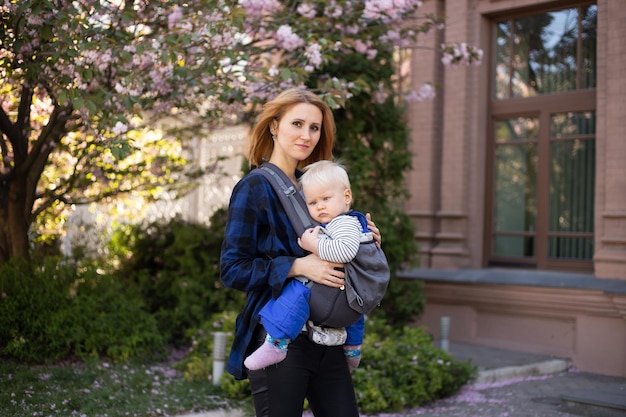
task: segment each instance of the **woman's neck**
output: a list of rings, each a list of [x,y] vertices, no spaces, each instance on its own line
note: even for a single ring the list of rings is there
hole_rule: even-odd
[[[296,185],[298,184],[295,174],[296,169],[298,161],[287,161],[279,158],[271,157],[269,161],[271,163],[278,167],[282,171],[289,177],[292,182]]]

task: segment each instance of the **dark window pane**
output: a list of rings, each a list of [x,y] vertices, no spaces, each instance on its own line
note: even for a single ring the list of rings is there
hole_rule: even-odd
[[[554,237],[549,239],[549,259],[569,260],[590,261],[593,259],[594,244],[593,238]]]
[[[582,112],[580,113],[561,113],[552,115],[550,132],[551,138],[550,202],[549,215],[549,233],[557,236],[549,238],[549,257],[565,259],[591,260],[593,246],[592,237],[567,236],[573,234],[593,234],[594,228],[595,161],[595,112]]]
[[[515,258],[531,258],[535,256],[534,238],[531,236],[495,236],[493,240],[493,255],[498,257]]]
[[[536,188],[537,160],[536,145],[530,144],[522,145],[508,145],[498,146],[496,153],[496,165],[495,180],[496,188],[494,218],[495,231],[535,231],[536,215]]]

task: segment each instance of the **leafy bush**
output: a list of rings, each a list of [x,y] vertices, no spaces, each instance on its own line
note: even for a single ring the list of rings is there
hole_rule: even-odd
[[[352,373],[359,409],[366,414],[397,411],[410,407],[416,407],[452,395],[475,376],[476,368],[469,362],[460,362],[452,358],[449,353],[434,346],[431,338],[422,327],[405,327],[401,329],[394,329],[382,320],[367,317],[366,326],[366,334],[362,349],[363,358],[359,367]],[[206,328],[217,328],[230,334],[234,332],[234,313],[229,313],[206,324],[204,330],[196,332],[194,339],[194,346],[200,347],[190,352],[187,358],[178,365],[185,373],[186,378],[191,381],[206,380],[211,378],[212,368],[212,335]],[[228,373],[221,378],[221,387],[224,395],[229,398],[239,400],[250,397],[251,393],[248,380],[237,381]]]
[[[227,360],[233,338],[237,313],[231,312],[225,312],[217,314],[197,329],[189,331],[191,341],[191,348],[187,351],[187,355],[182,361],[175,365],[175,368],[181,371],[187,380],[191,382],[213,380],[213,368],[214,360],[213,355],[215,338],[214,336],[215,332],[224,332],[226,335],[226,354],[225,361]],[[225,371],[220,380],[220,387],[224,395],[228,398],[238,400],[245,400],[250,398],[251,394],[248,380],[238,381]]]
[[[105,355],[115,360],[122,360],[155,352],[163,343],[154,319],[142,309],[142,301],[133,291],[107,276],[102,276],[93,268],[78,269],[75,265],[59,263],[56,258],[48,258],[35,266],[14,262],[4,265],[0,273],[0,356],[28,363],[39,363],[60,360],[72,355],[83,357]]]
[[[236,291],[226,291],[221,282],[219,272],[219,260],[224,226],[226,219],[226,210],[220,210],[213,215],[210,227],[204,225],[184,221],[178,218],[130,226],[114,233],[112,251],[120,260],[120,269],[116,272],[120,280],[138,288],[148,310],[155,318],[161,332],[169,343],[180,345],[188,341],[187,330],[195,328],[210,318],[212,314],[226,310],[238,310],[243,306],[244,294]]]
[[[392,327],[399,330],[408,324],[413,323],[422,311],[425,300],[423,292],[423,282],[416,280],[401,280],[393,273],[392,278],[379,308],[377,308],[370,314],[374,318],[382,318]]]
[[[182,371],[188,380],[193,381],[212,380],[212,372],[213,356],[215,332],[224,332],[226,335],[226,354],[227,356],[232,342],[235,327],[236,313],[232,312],[225,312],[216,314],[198,328],[188,330],[189,339],[191,340],[190,347],[187,351],[185,359],[176,365],[176,369]]]
[[[408,407],[414,407],[452,395],[475,376],[476,368],[469,362],[460,362],[452,358],[449,353],[434,346],[431,337],[423,327],[405,327],[401,329],[394,329],[380,320],[368,320],[365,338],[362,349],[362,360],[360,366],[352,373],[359,406],[361,411],[368,414],[401,410]]]

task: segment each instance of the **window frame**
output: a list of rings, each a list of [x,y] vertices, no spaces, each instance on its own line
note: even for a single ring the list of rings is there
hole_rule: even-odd
[[[493,81],[496,55],[495,48],[496,25],[503,20],[512,19],[587,5],[597,4],[588,0],[540,10],[535,10],[531,13],[516,13],[491,20],[490,62],[487,130],[485,206],[485,236],[483,250],[484,257],[483,264],[487,266],[498,266],[532,268],[550,270],[593,272],[593,261],[554,259],[548,257],[549,232],[550,168],[551,159],[550,152],[550,119],[553,114],[571,112],[596,112],[597,118],[596,89],[585,89],[519,98],[496,99],[494,92],[495,85]],[[492,246],[497,233],[494,229],[495,201],[495,157],[496,149],[495,122],[517,117],[535,117],[539,119],[539,136],[537,143],[536,228],[530,235],[534,235],[535,252],[533,258],[516,257],[512,258],[494,256]],[[503,235],[528,236],[528,232],[507,232]]]

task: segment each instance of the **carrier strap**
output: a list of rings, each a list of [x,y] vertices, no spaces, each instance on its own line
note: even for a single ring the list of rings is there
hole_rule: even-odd
[[[258,171],[268,178],[273,187],[277,193],[298,236],[301,236],[303,232],[307,229],[315,226],[316,224],[310,216],[306,207],[306,203],[301,195],[288,177],[278,167],[266,161],[265,163],[258,167]]]

